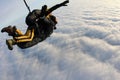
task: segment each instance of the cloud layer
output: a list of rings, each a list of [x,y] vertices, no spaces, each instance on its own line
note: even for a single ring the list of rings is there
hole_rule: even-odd
[[[7,35],[1,39],[0,40],[0,45],[3,47],[0,47],[1,52],[0,53],[0,80],[33,80],[89,80],[119,80],[120,78],[120,67],[119,69],[120,63],[120,27],[119,12],[115,5],[113,6],[112,7],[112,11],[110,7],[111,6],[104,5],[103,0],[100,1],[96,0],[92,0],[95,2],[93,3],[89,3],[89,0],[77,0],[73,1],[70,1],[69,7],[65,7],[61,8],[55,12],[53,13],[58,17],[59,23],[57,26],[57,30],[47,39],[41,43],[33,47],[28,49],[22,50],[15,46],[13,51],[9,51],[5,45],[4,40],[9,37],[7,37]],[[0,37],[2,37],[2,34],[0,34]],[[81,3],[81,5],[78,4]]]

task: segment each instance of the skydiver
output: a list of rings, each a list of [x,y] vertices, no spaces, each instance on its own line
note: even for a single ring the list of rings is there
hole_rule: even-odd
[[[53,11],[60,7],[65,6],[66,6],[67,3],[69,3],[69,0],[67,0],[63,2],[54,6],[49,9],[47,9],[47,5],[42,6],[42,9],[40,10],[36,9],[29,13],[26,18],[26,23],[28,26],[26,33],[24,34],[14,26],[13,27],[11,26],[6,27],[1,30],[1,32],[6,32],[10,35],[8,36],[13,36],[13,39],[7,39],[6,42],[7,45],[9,50],[13,50],[13,45],[15,45],[21,43],[27,42],[31,42],[35,44],[39,42],[40,42],[40,38],[39,37],[41,32],[39,31],[43,31],[45,33],[43,34],[48,34],[47,37],[50,34],[48,26],[49,27],[53,27],[55,30],[56,28],[57,21],[55,16],[51,14],[52,12]],[[26,48],[30,46],[32,45],[27,45],[25,46]],[[41,29],[38,29],[39,28]]]

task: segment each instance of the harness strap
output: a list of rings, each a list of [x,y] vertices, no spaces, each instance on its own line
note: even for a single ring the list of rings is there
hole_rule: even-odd
[[[26,6],[29,11],[29,14],[31,12],[30,8],[25,0],[23,0]]]

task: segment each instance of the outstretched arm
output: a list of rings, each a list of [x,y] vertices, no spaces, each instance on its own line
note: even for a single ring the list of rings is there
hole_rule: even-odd
[[[58,8],[63,7],[61,6],[66,6],[67,3],[69,3],[69,0],[67,0],[63,2],[54,6],[47,10],[46,14],[44,15],[46,16],[50,14],[50,13]]]

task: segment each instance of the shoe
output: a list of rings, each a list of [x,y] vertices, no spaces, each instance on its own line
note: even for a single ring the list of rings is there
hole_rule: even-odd
[[[7,40],[6,39],[6,43],[7,45],[9,50],[13,50],[13,40],[11,39]]]
[[[12,28],[13,27],[9,26],[4,28],[1,30],[2,33],[5,32],[9,33],[12,32]]]
[[[16,26],[11,27],[13,26],[9,26],[4,28],[0,31],[3,33],[3,32],[7,32],[9,36],[11,36],[15,35],[16,27]]]

